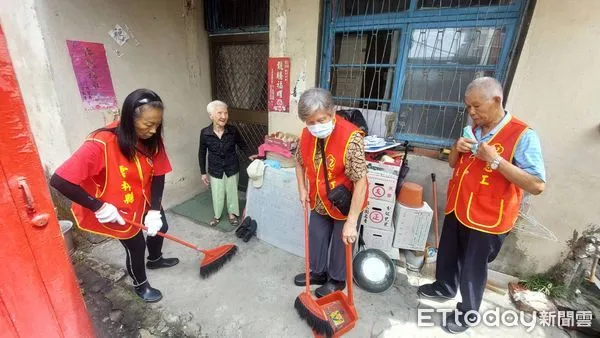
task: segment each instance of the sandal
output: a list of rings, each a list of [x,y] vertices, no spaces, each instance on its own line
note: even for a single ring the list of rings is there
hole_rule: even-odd
[[[209,223],[210,226],[216,226],[220,221],[221,220],[215,217],[213,217]]]
[[[239,218],[236,216],[232,217],[234,218],[229,218],[229,221],[232,226],[238,226],[239,224]]]

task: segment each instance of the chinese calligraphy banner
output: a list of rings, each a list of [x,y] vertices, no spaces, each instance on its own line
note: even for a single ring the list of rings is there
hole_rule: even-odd
[[[100,43],[67,40],[67,44],[77,82],[85,111],[116,109],[117,105],[116,99],[105,51],[104,45]]]
[[[290,88],[290,58],[286,57],[282,57],[280,58],[269,58],[268,63],[268,110],[278,112],[289,112]]]

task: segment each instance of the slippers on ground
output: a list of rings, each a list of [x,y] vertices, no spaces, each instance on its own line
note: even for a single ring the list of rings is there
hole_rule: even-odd
[[[216,226],[220,221],[221,220],[215,217],[214,217],[209,221],[209,225],[212,226]]]
[[[243,238],[243,234],[244,234],[247,228],[250,224],[251,222],[251,218],[249,217],[245,217],[240,226],[236,229],[235,233],[238,238]]]
[[[244,242],[248,242],[255,234],[256,236],[257,227],[257,223],[255,220],[251,220],[250,224],[247,228],[244,234],[243,235],[243,240]]]

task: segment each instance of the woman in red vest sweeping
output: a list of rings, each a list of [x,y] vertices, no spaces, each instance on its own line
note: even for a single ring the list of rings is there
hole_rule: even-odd
[[[317,297],[322,297],[337,290],[345,289],[345,256],[344,244],[356,242],[359,216],[366,206],[367,198],[367,168],[364,153],[364,143],[362,131],[350,122],[336,117],[332,96],[328,91],[318,88],[313,88],[303,92],[298,104],[298,116],[307,126],[303,130],[296,157],[297,163],[296,170],[301,204],[309,203],[311,211],[309,229],[310,284],[323,285],[314,291]],[[294,283],[299,286],[307,285],[305,274],[301,273],[295,277]]]
[[[157,231],[167,232],[168,226],[161,204],[166,174],[171,171],[171,166],[165,150],[161,134],[164,106],[160,97],[149,89],[138,89],[128,95],[123,104],[120,121],[115,122],[90,134],[86,141],[69,159],[58,168],[49,183],[73,202],[72,211],[79,229],[118,239],[125,248],[127,272],[132,277],[135,293],[146,302],[156,302],[162,298],[161,292],[151,287],[147,280],[145,268],[154,269],[170,267],[175,265],[180,261],[176,258],[162,258],[163,237],[156,236]],[[146,240],[139,229],[128,224],[126,220],[142,223],[148,228]],[[144,267],[146,245],[149,253],[148,261]]]

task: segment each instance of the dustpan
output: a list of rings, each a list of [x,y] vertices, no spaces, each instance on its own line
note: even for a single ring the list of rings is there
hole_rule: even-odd
[[[333,337],[340,337],[344,334],[353,329],[358,319],[358,315],[354,306],[353,293],[352,266],[352,248],[350,244],[345,245],[346,271],[347,294],[342,291],[336,291],[316,300],[317,303],[325,313],[334,331]],[[324,337],[326,336],[319,335],[313,332],[315,337]]]

